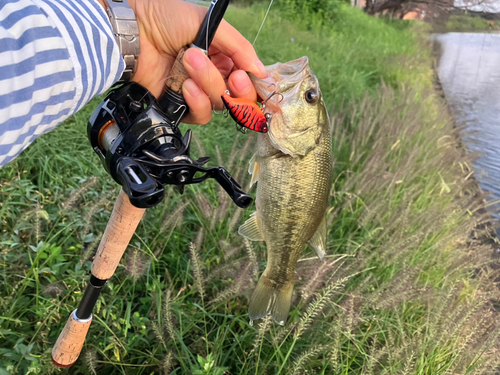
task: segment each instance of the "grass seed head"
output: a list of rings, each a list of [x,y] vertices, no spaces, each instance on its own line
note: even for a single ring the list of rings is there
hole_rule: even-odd
[[[87,349],[84,354],[84,362],[89,373],[93,375],[98,375],[98,365],[97,361],[98,359],[97,352],[93,349]]]
[[[217,190],[218,192],[218,199],[219,203],[216,211],[214,215],[214,219],[212,222],[212,226],[221,222],[225,219],[229,211],[231,201],[229,196],[221,186],[219,186]]]
[[[85,247],[86,246],[83,247],[80,259],[80,264],[82,264],[94,256],[95,252],[99,245],[101,241],[103,235],[102,233],[96,237],[89,245]]]
[[[297,375],[307,373],[305,366],[308,361],[312,357],[314,357],[321,353],[324,349],[325,348],[321,345],[314,345],[312,348],[301,353],[294,362],[293,365],[291,374],[293,375]]]
[[[252,275],[254,279],[257,279],[259,270],[258,267],[257,255],[256,254],[252,243],[249,239],[245,238],[244,237],[245,249],[252,266]]]
[[[98,177],[92,176],[78,188],[74,190],[68,197],[65,202],[62,203],[63,211],[68,211],[74,208],[82,196],[91,188],[98,182]]]
[[[84,216],[84,224],[83,228],[81,232],[81,239],[84,240],[86,236],[90,231],[93,222],[93,218],[97,211],[106,205],[111,202],[111,198],[117,195],[115,190],[112,190],[102,195],[102,197],[89,207]]]
[[[241,223],[242,210],[238,209],[236,209],[230,219],[228,227],[228,233],[233,233],[237,225]]]
[[[162,362],[161,361],[161,366],[162,374],[164,375],[168,375],[171,373],[174,366],[174,357],[172,353],[170,351],[164,358]]]
[[[126,272],[136,283],[139,278],[145,275],[150,263],[150,258],[142,252],[137,248],[127,257],[126,264]]]
[[[48,295],[49,295],[55,298],[56,297],[63,294],[65,290],[65,288],[62,284],[58,282],[54,282],[47,285],[42,289],[42,293]]]
[[[153,321],[151,324],[156,337],[165,349],[167,348],[167,344],[166,344],[164,335],[161,328],[157,323]]]
[[[189,204],[188,202],[183,202],[178,205],[174,210],[170,212],[166,210],[161,221],[160,228],[160,233],[166,232],[174,228],[181,226],[184,220],[184,212],[186,208]]]
[[[349,277],[347,277],[334,282],[330,282],[318,296],[307,306],[306,311],[300,320],[296,327],[294,334],[294,340],[298,340],[302,335],[307,328],[311,325],[313,321],[316,317],[331,300],[335,292],[344,286],[347,281]]]
[[[201,259],[198,252],[197,245],[192,242],[189,246],[189,250],[191,257],[191,265],[193,272],[194,282],[199,294],[202,301],[204,301],[205,297],[205,280],[203,274],[203,269]],[[200,229],[199,233],[203,231]]]
[[[211,219],[214,213],[214,210],[206,196],[202,193],[197,193],[195,197],[197,202],[197,204],[201,212],[206,219]]]
[[[242,263],[242,265],[240,269],[234,277],[234,280],[231,286],[222,291],[213,299],[209,302],[213,305],[215,305],[227,300],[233,296],[241,294],[243,292],[248,291],[254,287],[254,283],[251,282],[252,278],[252,269],[254,268],[252,263],[248,261]]]
[[[192,138],[194,142],[197,152],[198,158],[201,157],[206,156],[207,154],[199,137],[196,131],[191,134],[193,134]]]
[[[174,318],[173,316],[171,302],[172,304],[172,297],[170,289],[168,289],[165,294],[164,298],[163,309],[163,317],[166,330],[171,340],[175,340],[176,338],[174,328]]]
[[[265,334],[269,331],[272,324],[272,316],[268,315],[262,319],[262,321],[259,325],[259,327],[255,337],[252,350],[255,352],[258,351],[262,344]]]
[[[322,286],[325,281],[326,276],[336,263],[334,262],[328,263],[327,261],[323,260],[318,268],[317,264],[316,259],[312,262],[316,263],[315,264],[310,273],[309,277],[304,285],[301,289],[300,294],[301,292],[302,301],[305,302],[309,300],[312,295]]]

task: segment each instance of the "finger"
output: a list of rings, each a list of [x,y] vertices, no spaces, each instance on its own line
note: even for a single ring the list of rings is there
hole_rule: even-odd
[[[231,96],[239,98],[246,98],[251,100],[255,102],[257,99],[257,94],[255,89],[251,81],[246,72],[242,70],[237,70],[230,75],[228,80],[228,84],[231,94]]]
[[[245,71],[251,72],[260,78],[264,78],[268,75],[263,63],[259,60],[255,51],[251,43],[240,34],[237,30],[224,20],[223,19],[215,35],[212,45],[224,54],[232,59],[237,67]]]
[[[222,104],[221,95],[226,89],[226,85],[222,76],[218,69],[215,66],[198,48],[190,48],[185,53],[183,59],[183,63],[186,70],[189,75],[193,80],[208,96],[217,109],[222,109]]]
[[[190,110],[189,114],[183,118],[182,122],[190,124],[198,124],[202,125],[206,124],[211,120],[212,114],[211,102],[207,95],[204,93],[192,79],[187,79],[183,84],[182,91],[183,89],[183,95]]]
[[[228,57],[222,54],[223,53],[218,53],[216,54],[210,55],[210,59],[212,62],[217,68],[223,77],[226,79],[234,69],[234,64],[232,60]]]

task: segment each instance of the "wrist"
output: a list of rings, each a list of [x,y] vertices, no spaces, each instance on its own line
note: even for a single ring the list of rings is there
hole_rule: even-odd
[[[106,13],[106,9],[107,7],[103,0],[97,0],[97,1],[103,8]]]
[[[109,19],[120,53],[125,64],[125,68],[118,82],[124,82],[129,81],[137,69],[138,62],[138,58],[140,51],[140,44],[138,20],[134,10],[130,4],[130,1],[124,0],[97,0],[103,7]],[[135,0],[132,1],[135,7]]]

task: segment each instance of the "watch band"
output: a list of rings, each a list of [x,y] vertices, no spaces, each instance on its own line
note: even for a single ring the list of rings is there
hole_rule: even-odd
[[[103,0],[107,7],[107,13],[109,17],[113,32],[120,49],[121,54],[124,60],[126,66],[124,71],[118,82],[125,82],[130,80],[137,67],[137,62],[140,51],[139,34],[139,29],[136,17],[133,11],[126,0]]]

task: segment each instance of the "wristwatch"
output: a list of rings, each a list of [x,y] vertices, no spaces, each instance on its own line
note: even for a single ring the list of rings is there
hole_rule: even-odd
[[[133,11],[126,0],[103,0],[106,6],[106,10],[110,20],[111,26],[126,66],[124,71],[118,82],[124,82],[129,81],[135,72],[140,51],[139,34],[139,29],[137,20]]]

